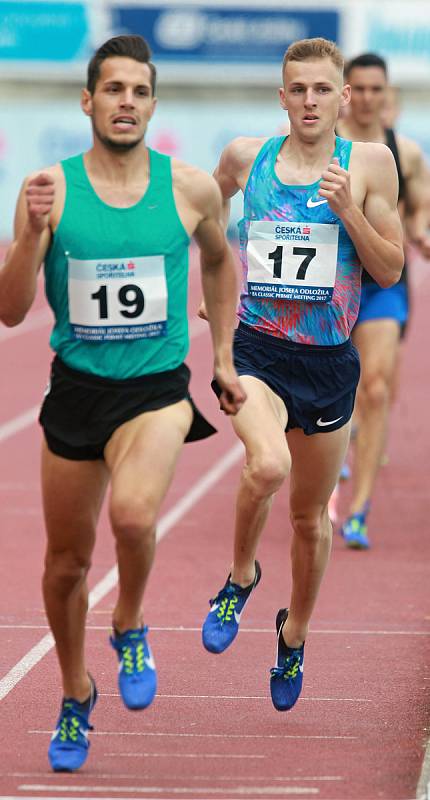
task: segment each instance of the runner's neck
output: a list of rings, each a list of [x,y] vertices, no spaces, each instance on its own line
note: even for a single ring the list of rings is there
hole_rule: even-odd
[[[277,172],[281,180],[288,178],[285,182],[306,185],[312,183],[320,178],[322,172],[328,165],[332,159],[336,143],[334,131],[330,131],[327,135],[315,142],[304,142],[296,137],[293,132],[285,140],[279,152],[277,163]]]

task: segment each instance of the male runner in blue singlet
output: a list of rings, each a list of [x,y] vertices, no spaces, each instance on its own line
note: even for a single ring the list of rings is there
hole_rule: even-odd
[[[349,438],[350,421],[359,374],[359,359],[349,337],[359,310],[361,265],[365,266],[383,287],[397,282],[403,265],[402,233],[397,208],[398,181],[393,156],[384,144],[353,144],[334,135],[339,109],[349,102],[349,87],[343,85],[343,58],[336,45],[324,39],[310,39],[295,43],[285,52],[280,100],[290,119],[291,135],[267,139],[240,138],[226,146],[215,174],[224,197],[227,220],[229,199],[240,189],[244,194],[244,215],[239,227],[243,282],[234,346],[235,364],[247,392],[247,402],[232,422],[247,451],[237,498],[233,563],[227,581],[214,600],[203,626],[203,644],[210,652],[221,653],[236,637],[242,610],[262,574],[255,554],[274,494],[290,472],[290,511],[292,526],[292,589],[289,608],[278,611],[276,622],[278,641],[277,661],[271,672],[270,686],[273,705],[280,711],[290,709],[297,700],[302,687],[304,647],[310,619],[330,553],[332,531],[326,508],[341,467]]]
[[[360,355],[361,377],[357,394],[357,429],[353,452],[353,489],[348,516],[341,529],[346,545],[354,549],[366,549],[370,546],[367,519],[374,487],[386,442],[388,422],[394,380],[398,367],[400,343],[408,321],[409,307],[407,268],[405,263],[400,280],[396,285],[386,288],[379,286],[371,272],[363,269],[360,308],[352,336]],[[427,234],[428,212],[425,162],[419,146],[413,141],[397,134],[390,128],[383,127],[382,116],[387,88],[387,65],[378,54],[365,53],[351,60],[346,66],[345,78],[351,86],[351,100],[347,116],[337,123],[337,133],[351,141],[386,143],[393,154],[398,175],[399,189],[398,204],[407,239],[415,244],[427,259],[430,255],[430,240]]]
[[[233,258],[220,223],[221,195],[214,179],[199,170],[147,148],[144,137],[155,108],[155,71],[146,42],[139,36],[114,37],[99,48],[89,64],[87,86],[82,95],[82,108],[93,124],[92,148],[26,180],[17,205],[15,239],[0,273],[0,318],[6,325],[17,325],[29,310],[36,293],[38,269],[44,261],[47,296],[56,318],[50,342],[56,354],[40,418],[43,427],[42,480],[47,543],[43,588],[46,611],[55,640],[62,676],[64,698],[49,750],[50,764],[55,771],[73,771],[83,765],[88,753],[89,717],[98,695],[87,669],[84,650],[85,622],[88,603],[87,575],[95,542],[97,520],[108,483],[111,487],[109,514],[116,545],[120,589],[113,613],[111,643],[119,659],[119,691],[127,709],[143,709],[151,703],[156,693],[156,673],[141,604],[154,557],[157,514],[169,487],[184,440],[203,438],[214,431],[193,406],[188,390],[190,371],[184,362],[188,349],[187,298],[188,246],[193,234],[202,253],[202,281],[210,319],[217,378],[223,389],[222,405],[227,413],[236,413],[245,397],[233,365],[231,347],[235,315],[235,274]]]

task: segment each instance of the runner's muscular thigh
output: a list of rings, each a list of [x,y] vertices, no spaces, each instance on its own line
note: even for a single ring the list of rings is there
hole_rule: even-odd
[[[134,447],[138,447],[145,444],[146,432],[153,428],[155,422],[165,433],[167,428],[171,431],[172,447],[182,444],[192,424],[193,412],[189,401],[185,399],[178,402],[154,411],[145,412],[119,426],[114,432],[107,443],[104,452],[106,463],[112,473],[115,469]]]
[[[242,407],[236,416],[232,418],[233,427],[246,446],[250,448],[256,448],[270,449],[280,442],[282,450],[286,447],[285,430],[288,420],[287,410],[281,398],[262,381],[252,376],[241,375],[240,378],[247,394],[247,401]]]

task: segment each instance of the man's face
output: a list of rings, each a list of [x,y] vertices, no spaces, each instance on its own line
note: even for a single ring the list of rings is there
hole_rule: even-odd
[[[348,80],[351,86],[351,94],[350,115],[359,125],[369,125],[380,120],[385,100],[387,84],[384,71],[381,67],[375,66],[368,67],[355,67],[349,72]]]
[[[288,113],[292,129],[305,141],[317,141],[323,133],[334,129],[340,108],[349,102],[349,86],[344,87],[341,74],[330,58],[299,62],[295,61],[287,62],[284,72],[284,85],[280,92],[281,105]]]
[[[102,62],[99,75],[93,96],[85,89],[82,98],[82,107],[85,113],[91,117],[94,135],[100,141],[109,149],[116,152],[126,152],[137,146],[144,138],[148,123],[154,113],[156,102],[152,95],[150,66],[126,57],[109,57]]]

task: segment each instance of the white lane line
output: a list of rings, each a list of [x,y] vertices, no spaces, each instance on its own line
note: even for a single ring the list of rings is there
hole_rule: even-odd
[[[104,757],[113,758],[127,757],[128,758],[146,758],[150,757],[157,758],[189,758],[206,759],[210,758],[233,759],[266,759],[266,755],[232,754],[190,753],[165,752],[165,753],[150,752],[134,753],[126,752],[124,753],[120,752],[118,753],[103,753]],[[39,777],[38,773],[30,774],[17,774],[10,774],[11,777]],[[124,775],[119,774],[114,777],[130,779],[141,777],[129,774]],[[112,773],[107,775],[102,774],[97,777],[104,778],[113,777]]]
[[[159,795],[151,797],[145,794],[145,800],[159,800],[160,794],[164,795],[163,800],[177,800],[178,794],[185,794],[189,789],[161,789],[156,789]],[[0,795],[0,800],[33,800],[41,800],[40,795],[22,795]],[[295,790],[290,788],[289,792],[284,792],[284,794],[297,795],[299,793],[303,795],[310,794],[318,794],[318,789],[304,789]],[[48,795],[42,800],[64,800],[64,795]],[[201,796],[201,800],[207,800],[207,794],[205,789],[198,791]],[[219,800],[237,800],[237,792],[234,798],[229,795],[225,795]],[[97,800],[112,800],[112,796],[98,797]],[[115,800],[131,800],[129,798],[115,796]],[[84,799],[81,794],[78,800],[87,800],[87,798]],[[170,794],[169,798],[169,792],[175,792],[175,795]],[[230,793],[234,790],[230,789],[227,791]]]
[[[344,630],[312,629],[308,632],[312,634],[350,636],[357,635],[386,636],[422,636],[426,637],[430,636],[430,631],[401,630],[397,631],[375,630]],[[151,625],[151,632],[197,633],[201,633],[201,627],[190,627],[178,626],[174,627],[154,626]],[[49,630],[48,624],[17,624],[0,624],[0,629],[18,629]],[[274,630],[271,628],[252,629],[243,627],[240,632],[255,634],[273,634]],[[86,631],[101,631],[106,632],[106,625],[86,625]],[[108,609],[102,612],[93,610],[93,613],[102,613],[110,618],[112,611]],[[430,680],[430,678],[423,678],[423,680]]]
[[[235,739],[283,739],[306,740],[340,740],[355,741],[360,737],[347,735],[310,735],[276,734],[243,734],[187,733],[165,732],[144,732],[140,731],[136,732],[124,731],[93,731],[91,735],[96,736],[145,737],[164,737],[187,738]],[[30,734],[41,734],[43,735],[52,734],[52,729],[47,730],[37,729],[27,731]]]
[[[187,794],[218,795],[227,791],[223,788],[212,787],[175,787],[143,786],[127,787],[109,786],[61,785],[25,784],[17,788],[21,791],[34,791],[38,792],[51,791],[68,793],[72,792],[81,793],[119,792],[145,795],[149,793],[182,795]],[[267,798],[271,795],[281,796],[286,795],[314,795],[319,794],[319,789],[308,787],[250,786],[239,786],[234,788],[229,787],[228,791],[230,795],[243,796],[257,795]]]
[[[266,759],[266,755],[206,754],[156,753],[141,753],[137,754],[111,753],[103,756],[120,757],[125,755],[135,757],[176,757],[180,758],[189,757],[201,759],[208,758]],[[320,782],[336,782],[345,780],[343,776],[284,776],[280,777],[276,776],[270,776],[270,780],[274,782]],[[126,774],[98,773],[97,778],[105,780],[113,778],[116,780],[122,779],[127,780],[138,780],[142,778],[142,774]],[[7,773],[6,776],[10,777],[27,778],[32,777],[41,778],[40,773]],[[205,775],[203,776],[193,775],[188,777],[189,780],[209,780],[213,781],[213,777]],[[220,777],[218,774],[217,781],[231,782],[231,777]],[[240,781],[254,781],[255,777],[240,776]],[[169,774],[170,779],[180,780],[181,778]],[[53,774],[52,778],[57,777]]]
[[[416,796],[417,800],[430,800],[430,740],[429,738],[424,755],[423,763],[417,787]]]
[[[20,415],[5,423],[0,426],[0,443],[4,441],[23,430],[31,425],[37,420],[40,409],[39,405],[29,409]]]
[[[215,463],[202,477],[161,519],[158,525],[157,536],[157,541],[161,540],[168,532],[232,467],[243,455],[244,451],[242,443],[237,442],[230,450]],[[51,650],[54,645],[53,635],[49,633],[45,636],[0,680],[0,700],[4,699],[17,683],[22,680],[35,665]],[[89,605],[90,609],[104,598],[117,583],[117,569],[115,565],[94,588],[89,595]]]
[[[284,775],[278,776],[270,775],[270,778],[261,777],[260,781],[269,780],[274,783],[311,782],[337,782],[345,780],[343,776],[323,775],[302,776]],[[151,757],[155,755],[161,757],[176,757],[181,758],[185,757],[200,758],[232,758],[265,759],[265,755],[241,755],[221,754],[211,755],[201,754],[155,753],[141,753],[127,754],[133,757]],[[135,774],[127,772],[127,774],[107,773],[97,773],[97,780],[111,780],[138,781],[142,779],[142,773]],[[35,778],[56,781],[59,776],[54,774],[28,773],[12,772],[10,773],[2,773],[2,777],[9,777],[21,779]],[[193,782],[207,780],[214,782],[212,775],[200,774],[191,774],[187,779]],[[231,776],[222,776],[218,775],[215,782],[231,782]],[[256,776],[240,776],[239,781],[252,782],[256,780]],[[169,780],[180,782],[183,777],[168,773]],[[115,757],[125,755],[121,753],[103,754]]]
[[[426,631],[422,631],[400,630],[396,631],[384,630],[349,630],[327,629],[316,629],[310,628],[309,634],[336,635],[348,636],[357,635],[363,635],[394,636],[398,635],[405,636],[430,636],[430,630]],[[181,626],[173,627],[151,626],[151,631],[170,632],[196,632],[201,633],[201,627],[187,627]],[[251,628],[241,627],[241,633],[258,634],[274,634],[274,628]],[[106,626],[99,626],[99,630],[106,630]],[[107,614],[111,613],[109,610]]]
[[[378,635],[383,636],[387,635],[424,636],[430,636],[430,631],[420,631],[400,630],[396,631],[384,630],[349,630],[327,629],[314,629],[310,628],[309,634],[336,635],[348,636],[355,635]],[[197,627],[185,627],[181,626],[175,627],[161,627],[151,626],[151,631],[186,632],[201,632],[201,628]],[[241,633],[257,634],[256,633],[273,634],[274,628],[249,628],[241,627]]]
[[[163,694],[156,694],[157,699],[192,699],[193,701],[197,699],[207,699],[226,700],[230,701],[235,700],[263,700],[265,701],[269,699],[267,695],[263,696],[239,696],[233,695],[229,696],[219,695],[185,695]],[[371,699],[357,698],[325,697],[300,697],[298,701],[322,701],[372,703],[375,702]],[[99,692],[99,697],[120,697],[119,692]]]
[[[41,800],[40,795],[35,795],[22,794],[18,795],[0,795],[0,800]],[[50,794],[43,798],[43,800],[64,800],[64,796],[54,795]],[[163,800],[177,800],[178,795],[168,797],[168,792],[175,791],[170,788],[167,792],[163,789],[164,795]],[[160,794],[156,797],[151,797],[145,796],[145,800],[160,800]],[[97,800],[112,800],[112,797],[98,797]],[[130,800],[130,798],[120,797],[115,796],[115,800]],[[233,798],[225,796],[220,800],[233,800]],[[89,798],[83,798],[81,794],[78,800],[89,800]],[[208,800],[203,794],[201,800]]]

